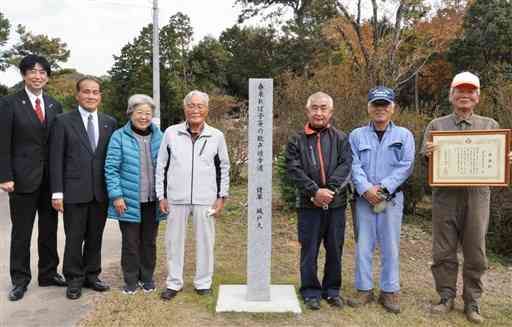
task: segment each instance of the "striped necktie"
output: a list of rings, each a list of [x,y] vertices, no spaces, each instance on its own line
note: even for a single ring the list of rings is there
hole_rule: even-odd
[[[94,128],[93,119],[92,113],[88,115],[87,132],[88,136],[91,147],[93,151],[93,153],[96,149],[96,132]]]
[[[35,103],[35,107],[34,109],[37,116],[40,122],[43,123],[44,121],[44,117],[41,106],[41,100],[38,98],[36,98]]]

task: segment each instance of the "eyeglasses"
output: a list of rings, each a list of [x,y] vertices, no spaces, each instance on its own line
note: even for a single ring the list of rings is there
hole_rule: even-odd
[[[29,69],[31,70],[27,70],[26,73],[29,74],[34,75],[38,74],[40,75],[47,76],[47,72],[46,70],[38,69]]]
[[[193,110],[198,109],[196,110],[202,111],[206,109],[207,107],[207,106],[203,104],[190,103],[186,105],[186,108],[189,110]]]
[[[133,113],[140,116],[145,116],[152,117],[153,115],[153,113],[151,112],[147,112],[139,110],[135,110]]]
[[[328,106],[324,105],[320,106],[313,105],[308,109],[312,112],[323,112],[321,113],[327,112],[332,109]]]

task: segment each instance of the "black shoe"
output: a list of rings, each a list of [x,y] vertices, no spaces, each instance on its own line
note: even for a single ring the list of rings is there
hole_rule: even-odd
[[[211,288],[207,288],[209,289],[195,289],[195,292],[199,295],[203,296],[212,294],[212,292]]]
[[[18,286],[14,286],[13,289],[9,292],[8,297],[10,301],[17,301],[23,298],[25,291],[26,293],[27,288],[26,286],[16,285]]]
[[[67,284],[65,280],[62,276],[57,273],[54,276],[48,279],[39,279],[39,281],[38,283],[40,287],[55,286],[63,287],[67,286]]]
[[[76,286],[68,286],[66,292],[66,297],[69,299],[74,300],[80,298],[82,293],[81,288],[82,287]]]
[[[339,296],[335,296],[333,297],[326,297],[325,300],[331,307],[342,308],[344,307],[344,303],[341,297]]]
[[[305,298],[304,300],[304,304],[307,309],[312,310],[319,310],[320,308],[320,301],[318,298],[314,298],[314,297],[312,298]]]
[[[89,281],[87,280],[85,281],[83,286],[86,288],[88,288],[98,292],[104,292],[109,290],[110,288],[110,286],[98,279],[94,280],[96,281]]]
[[[162,299],[167,301],[172,299],[176,296],[179,291],[167,288],[166,289],[166,290],[162,292],[160,296],[161,298]]]

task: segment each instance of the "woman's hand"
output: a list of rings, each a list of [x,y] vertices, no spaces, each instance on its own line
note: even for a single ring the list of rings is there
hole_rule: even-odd
[[[119,198],[115,200],[114,200],[113,204],[115,208],[115,209],[120,216],[123,216],[127,208],[127,207],[123,198]]]

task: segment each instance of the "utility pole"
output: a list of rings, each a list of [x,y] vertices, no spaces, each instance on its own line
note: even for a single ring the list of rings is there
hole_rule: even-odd
[[[161,123],[160,116],[160,69],[159,65],[160,61],[159,54],[159,26],[158,19],[159,15],[158,8],[158,0],[153,0],[153,98],[155,105],[155,109],[153,121],[159,128]]]

